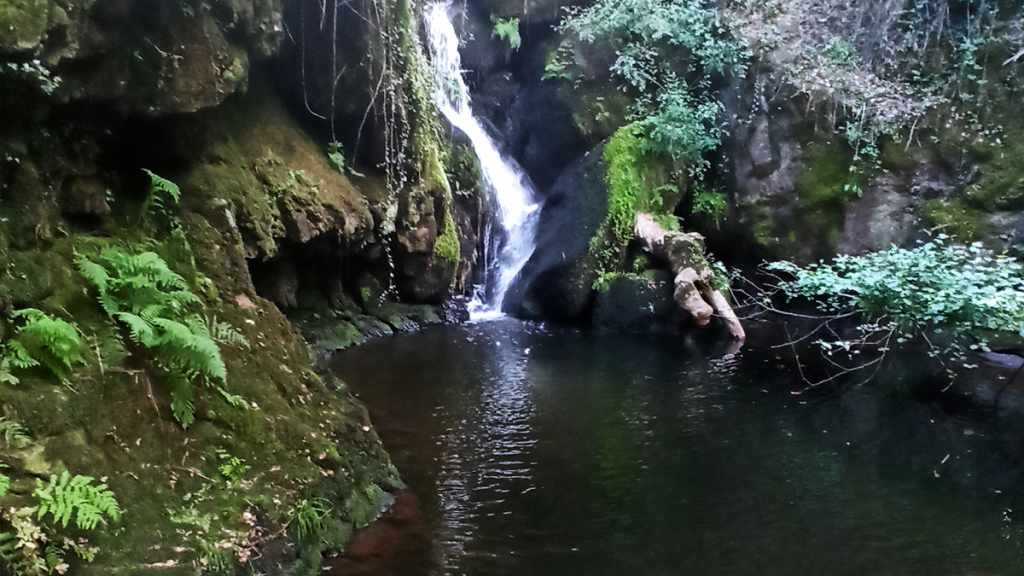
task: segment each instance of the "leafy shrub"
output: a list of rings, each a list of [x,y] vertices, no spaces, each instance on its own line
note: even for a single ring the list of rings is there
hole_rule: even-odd
[[[24,322],[16,330],[14,339],[6,344],[0,351],[0,381],[15,384],[20,380],[11,373],[11,369],[24,369],[38,366],[42,366],[64,381],[73,370],[75,364],[83,363],[83,344],[75,327],[66,321],[49,315],[37,309],[30,308],[17,311],[13,315],[14,320]]]
[[[194,421],[193,379],[212,384],[231,404],[242,405],[241,399],[226,392],[222,386],[226,378],[226,370],[216,341],[246,346],[244,338],[231,327],[214,319],[205,319],[188,310],[190,306],[200,303],[181,276],[170,270],[165,261],[153,252],[133,253],[114,247],[105,249],[93,257],[79,256],[76,263],[84,277],[96,287],[99,302],[106,313],[126,328],[132,342],[148,351],[160,374],[171,389],[171,407],[175,418],[186,428]]]
[[[643,128],[646,138],[645,145],[652,151],[666,154],[674,160],[685,164],[691,176],[699,177],[708,166],[702,155],[718,146],[721,136],[715,121],[722,107],[709,93],[712,75],[742,71],[745,55],[727,28],[722,25],[713,4],[699,0],[599,0],[589,7],[570,9],[569,15],[560,26],[562,32],[573,31],[584,42],[608,42],[615,48],[617,57],[611,71],[624,80],[628,86],[639,93],[635,109],[638,125]]]
[[[723,107],[719,102],[705,99],[697,100],[676,81],[672,81],[657,94],[658,107],[655,113],[641,121],[639,125],[644,129],[646,136],[644,143],[646,148],[652,152],[665,154],[677,162],[683,163],[691,176],[698,177],[710,166],[709,162],[704,158],[704,154],[713,150],[720,144],[721,132],[714,122]]]
[[[341,143],[335,141],[328,144],[328,149],[327,158],[329,166],[337,172],[343,174],[345,173],[345,165],[346,167],[344,152]]]
[[[59,478],[52,474],[49,483],[38,480],[34,495],[38,499],[37,518],[42,519],[48,514],[52,515],[55,523],[60,523],[65,529],[71,520],[80,529],[91,530],[107,518],[116,522],[120,517],[120,509],[116,500],[105,484],[95,486],[91,485],[94,479],[88,476],[76,475],[72,477],[66,470]]]
[[[931,329],[947,330],[960,336],[978,336],[985,330],[1012,332],[1024,336],[1024,266],[1011,257],[990,255],[980,244],[960,245],[947,243],[948,237],[940,234],[935,239],[910,250],[894,247],[887,251],[860,256],[838,256],[832,264],[821,263],[803,267],[787,262],[772,263],[768,269],[788,272],[796,278],[781,285],[788,295],[817,299],[822,310],[831,313],[844,310],[859,310],[870,322],[891,325],[901,339],[920,335]]]
[[[717,228],[721,217],[724,213],[727,207],[727,199],[724,193],[699,188],[694,195],[692,212],[696,214],[706,214],[709,218],[713,219]]]

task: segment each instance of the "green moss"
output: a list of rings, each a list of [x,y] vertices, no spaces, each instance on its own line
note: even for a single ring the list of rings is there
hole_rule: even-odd
[[[440,236],[436,239],[434,250],[435,255],[445,260],[456,264],[460,258],[460,245],[456,233],[454,221],[451,212],[451,208],[446,208],[444,218],[444,230]]]
[[[852,190],[850,186],[860,186],[859,178],[853,170],[852,153],[848,146],[838,141],[831,142],[813,142],[803,149],[800,160],[804,167],[794,184],[794,189],[801,207],[810,210],[826,209],[836,211],[844,211],[847,204],[857,196],[857,192]]]
[[[41,40],[47,29],[50,15],[51,4],[50,0],[0,0],[0,47],[1,51],[24,51],[33,49]]]
[[[454,193],[461,196],[469,196],[475,194],[483,178],[479,160],[471,146],[462,142],[455,142],[452,146],[449,165],[449,180],[452,184]]]
[[[944,232],[960,242],[968,242],[981,241],[988,236],[989,225],[984,212],[959,199],[950,201],[937,199],[924,202],[921,207],[921,214],[926,226],[939,228]]]
[[[917,164],[919,147],[917,146],[907,146],[906,143],[894,141],[891,137],[886,137],[881,138],[880,145],[880,150],[878,159],[882,168],[894,171],[903,171],[912,168]]]
[[[614,242],[620,245],[627,244],[633,234],[637,201],[644,192],[645,186],[641,170],[644,162],[640,129],[631,125],[616,132],[605,147],[603,156],[607,167],[607,181],[609,190],[607,223]]]
[[[977,183],[970,186],[965,190],[964,198],[972,207],[988,211],[1015,210],[1024,209],[1024,142],[1016,140],[1011,144],[993,148],[990,161],[984,164],[981,169],[981,177]]]
[[[641,126],[633,124],[618,130],[605,146],[603,156],[607,169],[606,180],[608,187],[607,216],[590,243],[590,256],[596,259],[600,270],[606,273],[621,269],[624,252],[632,238],[637,213],[650,213],[657,219],[668,220],[680,198],[679,187],[672,184],[673,171],[670,163],[645,150]]]

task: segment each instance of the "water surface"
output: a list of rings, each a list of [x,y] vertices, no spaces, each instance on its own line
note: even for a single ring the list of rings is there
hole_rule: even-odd
[[[793,394],[804,387],[770,348],[748,345],[735,354],[673,335],[633,336],[553,330],[509,320],[457,327],[444,327],[375,341],[338,355],[333,369],[368,405],[377,428],[410,488],[422,501],[433,543],[390,569],[397,574],[534,575],[698,574],[703,576],[944,575],[1010,575],[1024,572],[1016,514],[1019,440],[977,414],[949,414],[936,403],[913,400],[891,383],[858,387],[840,394]],[[882,380],[912,380],[917,366],[888,370]]]

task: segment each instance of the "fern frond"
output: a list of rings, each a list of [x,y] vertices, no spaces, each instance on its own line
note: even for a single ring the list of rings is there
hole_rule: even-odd
[[[65,551],[59,547],[51,544],[46,546],[45,551],[45,560],[47,568],[52,572],[63,562]]]
[[[24,427],[17,422],[9,421],[0,416],[0,431],[6,444],[15,448],[22,448],[30,441],[28,436]]]
[[[165,215],[169,205],[176,204],[180,198],[180,190],[177,185],[171,181],[161,177],[150,171],[143,169],[149,175],[151,183],[149,193],[142,207],[142,218],[148,222],[152,220],[154,212],[159,212]]]
[[[0,383],[10,384],[12,386],[20,383],[20,379],[19,379],[11,373],[12,366],[11,365],[11,359],[5,356],[7,348],[6,345],[0,348]]]
[[[149,176],[151,180],[151,194],[158,195],[163,194],[167,196],[176,203],[180,198],[180,189],[175,183],[160,176],[147,169],[143,169]]]
[[[214,387],[231,406],[247,409],[249,408],[248,403],[241,396],[229,393],[226,389],[220,386]]]
[[[189,320],[199,325],[206,335],[218,344],[229,344],[248,349],[249,344],[246,338],[236,329],[226,322],[219,322],[215,316],[199,317]]]
[[[83,346],[78,331],[74,326],[59,318],[53,317],[39,310],[30,308],[15,312],[12,316],[18,320],[24,320],[25,324],[16,330],[16,342],[22,349],[14,351],[19,361],[24,360],[26,353],[37,365],[41,364],[63,380],[74,368],[74,364],[85,362],[82,355]]]
[[[19,341],[11,341],[6,344],[6,358],[13,367],[19,369],[25,369],[41,365]]]
[[[4,474],[0,473],[0,498],[4,497],[10,485],[10,478]]]
[[[192,376],[200,375],[223,381],[226,377],[226,369],[217,346],[208,336],[195,334],[185,325],[172,320],[162,319],[156,319],[153,324],[163,331],[157,339],[156,344],[161,350],[161,356],[165,363],[179,369],[185,374]]]
[[[171,406],[174,417],[182,426],[186,430],[194,420],[195,410],[192,386],[186,377],[180,376],[172,378],[171,385],[172,385],[171,392],[172,401]]]
[[[66,471],[59,478],[53,474],[48,485],[39,480],[34,494],[38,500],[37,518],[42,520],[46,514],[52,515],[55,522],[66,528],[72,519],[78,528],[90,530],[108,518],[116,522],[120,517],[120,508],[113,494],[104,483],[97,486],[90,485],[94,479],[87,476],[77,475],[73,477]]]
[[[157,338],[156,332],[151,324],[144,319],[129,312],[120,312],[115,314],[115,318],[119,320],[127,326],[131,340],[137,344],[147,347],[152,347]]]
[[[75,260],[77,267],[84,278],[96,286],[101,293],[106,292],[110,277],[106,269],[102,266],[94,262],[85,256],[79,255]]]

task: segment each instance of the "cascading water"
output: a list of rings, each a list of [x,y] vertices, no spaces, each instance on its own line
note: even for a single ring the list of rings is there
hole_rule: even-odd
[[[485,187],[491,201],[495,204],[495,223],[501,227],[500,233],[495,234],[491,225],[483,226],[485,277],[483,285],[478,287],[470,309],[471,317],[476,320],[500,316],[502,302],[511,283],[533,253],[539,208],[534,187],[520,166],[500,153],[496,145],[473,115],[468,89],[462,77],[461,60],[458,50],[459,40],[448,14],[450,2],[438,2],[426,8],[425,15],[431,56],[437,89],[435,97],[438,107],[452,125],[464,132],[469,138],[479,159]]]

